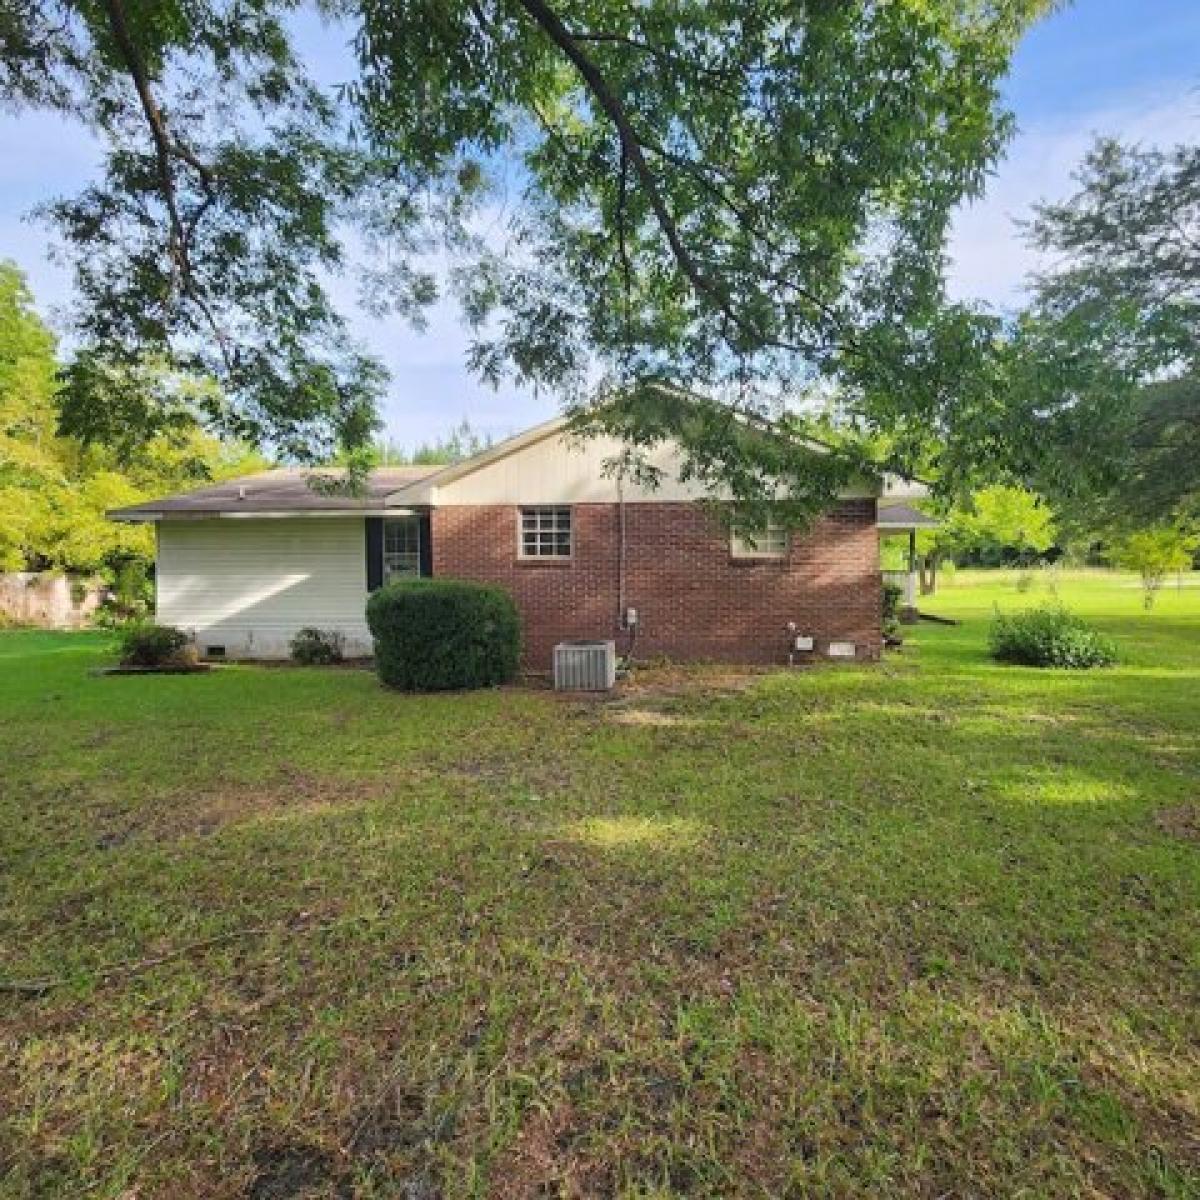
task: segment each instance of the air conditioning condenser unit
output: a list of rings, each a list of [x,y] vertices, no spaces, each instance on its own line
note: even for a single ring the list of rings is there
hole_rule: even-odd
[[[616,680],[616,653],[614,640],[601,641],[572,641],[560,643],[555,646],[553,660],[555,690],[605,691],[614,688]]]

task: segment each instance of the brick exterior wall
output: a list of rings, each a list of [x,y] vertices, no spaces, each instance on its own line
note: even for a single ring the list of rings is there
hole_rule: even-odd
[[[784,663],[788,655],[787,623],[794,620],[800,633],[816,637],[820,654],[831,640],[856,642],[860,657],[877,658],[881,650],[881,582],[874,499],[844,501],[793,542],[787,559],[733,559],[728,533],[697,505],[685,503],[626,503],[626,604],[639,610],[637,656],[664,655],[675,660]],[[568,562],[520,560],[517,551],[518,508],[511,506],[449,506],[432,510],[432,574],[498,584],[513,593],[523,618],[526,664],[536,670],[550,668],[554,643],[570,638],[616,638],[619,651],[626,650],[629,637],[618,628],[619,508],[614,504],[573,505],[574,555]]]

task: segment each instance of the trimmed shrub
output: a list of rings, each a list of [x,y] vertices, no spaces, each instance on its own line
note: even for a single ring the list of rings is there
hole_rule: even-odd
[[[148,623],[127,626],[122,633],[120,641],[121,652],[120,663],[126,666],[157,667],[176,663],[189,641],[188,635],[178,628]]]
[[[884,582],[882,590],[882,615],[885,623],[890,622],[894,623],[898,618],[900,604],[903,594],[903,588],[898,584],[891,582]]]
[[[991,654],[997,661],[1031,666],[1081,669],[1114,664],[1117,657],[1116,647],[1112,640],[1095,629],[1084,620],[1060,606],[1051,605],[1013,614],[997,614],[992,626],[989,639]]]
[[[297,631],[289,643],[290,654],[294,661],[302,665],[330,665],[342,662],[344,655],[344,639],[342,634],[336,631],[328,631],[313,627],[305,627]]]
[[[510,681],[518,670],[520,646],[520,622],[513,598],[501,588],[445,579],[405,579],[382,588],[369,597],[367,619],[375,644],[376,673],[385,685],[413,692],[485,687]]]
[[[890,582],[884,582],[882,592],[882,616],[881,629],[886,638],[898,639],[900,629],[899,614],[900,601],[903,595],[903,590],[900,585]]]

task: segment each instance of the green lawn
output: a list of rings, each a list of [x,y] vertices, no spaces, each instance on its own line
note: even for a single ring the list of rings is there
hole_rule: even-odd
[[[726,671],[649,672],[614,702],[581,702],[530,689],[422,698],[388,694],[364,671],[227,668],[204,677],[89,677],[110,651],[101,635],[0,634],[0,976],[61,981],[42,993],[0,993],[0,1195],[7,1197],[281,1197],[1200,1196],[1200,588],[1166,589],[1149,615],[1128,578],[1063,578],[1060,595],[1120,639],[1122,666],[1085,675],[995,667],[983,656],[989,612],[1045,599],[1003,580],[959,578],[928,606],[965,622],[957,628],[923,626],[883,665],[749,675]]]

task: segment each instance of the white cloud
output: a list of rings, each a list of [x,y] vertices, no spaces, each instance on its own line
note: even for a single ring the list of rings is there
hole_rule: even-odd
[[[1114,135],[1126,141],[1163,147],[1200,137],[1200,95],[1191,91],[1169,97],[1153,94],[1116,106],[1035,123],[1018,133],[982,199],[959,213],[949,247],[952,261],[948,280],[951,296],[961,300],[983,300],[996,307],[1011,307],[1020,301],[1028,274],[1039,265],[1039,254],[1024,243],[1016,220],[1028,218],[1036,201],[1063,199],[1074,191],[1071,177],[1097,135]]]

